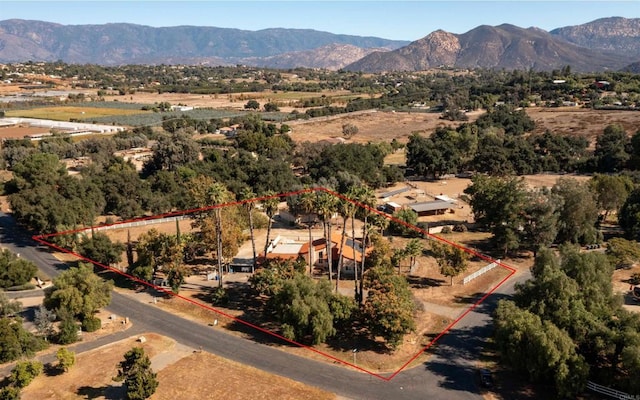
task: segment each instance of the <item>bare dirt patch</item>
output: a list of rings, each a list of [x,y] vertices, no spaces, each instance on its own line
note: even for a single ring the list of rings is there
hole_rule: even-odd
[[[407,142],[411,134],[417,132],[425,135],[429,134],[438,127],[455,127],[461,124],[460,122],[453,122],[440,119],[440,113],[379,112],[379,111],[348,114],[342,114],[328,118],[317,118],[306,121],[302,120],[286,122],[292,127],[293,131],[290,135],[295,142],[309,141],[314,142],[342,136],[342,126],[347,123],[355,125],[358,129],[358,133],[349,140],[354,143],[381,142],[389,142],[394,138],[403,143]],[[470,113],[470,121],[476,120],[479,115]]]
[[[590,150],[595,149],[595,140],[597,136],[603,133],[604,128],[608,125],[617,123],[622,125],[628,134],[632,134],[636,132],[640,123],[640,112],[634,111],[610,110],[595,110],[583,108],[571,108],[567,107],[555,108],[546,108],[537,107],[526,109],[527,114],[536,122],[536,128],[533,134],[541,134],[548,130],[557,134],[585,137],[590,143]]]
[[[21,139],[28,135],[42,134],[50,132],[50,129],[46,128],[33,127],[27,126],[12,126],[8,127],[0,127],[0,138]]]

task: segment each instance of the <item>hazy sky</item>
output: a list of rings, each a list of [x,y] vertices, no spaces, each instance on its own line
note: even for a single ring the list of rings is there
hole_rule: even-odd
[[[313,29],[339,34],[382,37],[390,39],[415,40],[425,36],[436,29],[442,29],[454,33],[463,33],[479,25],[496,25],[508,23],[523,27],[535,26],[547,30],[563,26],[581,24],[600,18],[614,16],[640,18],[640,0],[618,1],[462,1],[308,1],[304,0],[288,1],[108,1],[8,1],[0,0],[0,20],[16,18],[48,21],[64,24],[98,24],[120,22],[136,23],[155,27],[184,25],[207,26],[253,30],[276,27]]]

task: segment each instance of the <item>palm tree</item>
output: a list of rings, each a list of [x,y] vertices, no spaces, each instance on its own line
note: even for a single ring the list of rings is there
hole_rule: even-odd
[[[266,191],[263,195],[262,203],[264,210],[268,217],[268,224],[267,231],[266,240],[264,248],[264,257],[266,258],[269,245],[270,241],[270,235],[272,226],[273,218],[278,209],[279,199],[275,192],[271,191]]]
[[[406,255],[410,258],[410,273],[414,269],[417,257],[421,254],[423,249],[423,245],[420,239],[415,238],[410,241],[406,245],[404,250]]]
[[[364,272],[366,257],[366,252],[368,237],[368,220],[371,213],[370,208],[375,207],[375,192],[370,188],[364,185],[358,188],[356,198],[360,206],[358,210],[364,221],[362,235],[362,250],[363,248],[360,270],[359,292],[356,294],[359,304],[362,304],[363,297],[364,281],[362,278]]]
[[[300,209],[306,216],[305,224],[306,224],[308,229],[309,251],[309,257],[308,261],[309,265],[309,272],[310,276],[312,275],[314,262],[313,258],[314,252],[312,234],[312,228],[315,223],[315,218],[312,218],[313,213],[315,210],[315,194],[312,192],[305,192],[300,195],[298,199],[298,205]]]
[[[316,194],[316,203],[315,205],[316,211],[323,223],[328,267],[329,271],[329,277],[330,285],[332,282],[332,267],[331,228],[331,219],[336,208],[336,198],[328,192],[321,191]]]
[[[216,207],[213,214],[215,223],[216,239],[217,244],[216,247],[216,254],[218,270],[218,279],[219,287],[222,287],[222,276],[223,272],[222,257],[222,212],[221,214],[222,207]],[[206,189],[206,201],[208,204],[213,206],[222,204],[228,200],[228,192],[225,186],[219,182],[215,182]]]
[[[242,204],[248,214],[249,222],[250,235],[252,246],[253,257],[252,262],[252,268],[251,272],[254,273],[255,272],[257,256],[256,249],[254,229],[254,225],[253,216],[252,212],[255,207],[254,201],[250,201],[255,198],[256,194],[248,187],[244,187],[240,193],[240,200],[246,201]]]
[[[341,244],[339,257],[337,277],[336,286],[336,294],[338,291],[338,283],[340,279],[340,275],[344,264],[344,259],[343,255],[345,247],[346,241],[346,235],[347,219],[353,216],[355,212],[356,208],[355,204],[350,201],[346,199],[338,199],[338,213],[342,216],[343,220],[341,238]],[[353,242],[354,238],[352,238],[353,259],[355,264],[355,242]]]
[[[355,299],[357,300],[359,296],[358,293],[359,288],[358,285],[358,281],[359,277],[358,272],[358,264],[356,259],[355,238],[355,217],[359,207],[356,203],[352,202],[351,201],[352,207],[350,215],[351,221],[351,231],[352,243],[353,245],[352,250],[354,269],[354,287]],[[347,191],[346,196],[350,199],[358,199],[359,187],[353,186]],[[365,250],[363,246],[361,246],[363,253]]]

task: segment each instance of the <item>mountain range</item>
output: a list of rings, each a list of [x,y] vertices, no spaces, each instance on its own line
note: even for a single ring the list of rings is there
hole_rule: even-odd
[[[103,65],[142,64],[181,64],[232,65],[241,64],[286,69],[297,67],[339,69],[368,72],[423,70],[436,67],[522,69],[550,70],[570,65],[574,71],[635,70],[640,60],[640,18],[632,19],[613,17],[600,19],[581,25],[558,28],[548,32],[535,27],[523,28],[507,24],[496,26],[481,25],[463,34],[456,34],[438,30],[414,42],[348,35],[340,35],[312,30],[279,28],[254,31],[225,28],[186,26],[157,28],[140,25],[120,23],[97,25],[64,25],[47,22],[15,19],[0,21],[0,63],[34,61],[63,61],[69,63],[89,63]]]

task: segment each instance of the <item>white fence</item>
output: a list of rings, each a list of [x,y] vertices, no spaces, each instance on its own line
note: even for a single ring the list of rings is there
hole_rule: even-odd
[[[587,389],[610,397],[615,399],[626,400],[635,400],[640,399],[640,396],[635,395],[631,395],[627,393],[614,389],[609,388],[595,383],[591,381],[587,381]]]
[[[501,260],[497,260],[497,262],[494,262],[490,264],[471,274],[463,279],[463,284],[467,284],[468,283],[474,279],[480,276],[496,267],[500,261]]]
[[[158,224],[180,220],[188,219],[190,217],[183,215],[179,216],[154,219],[135,221],[126,223],[110,225],[100,226],[89,228],[82,230],[82,232],[88,232],[92,231],[96,232],[108,230],[128,228],[134,227],[151,225]]]

